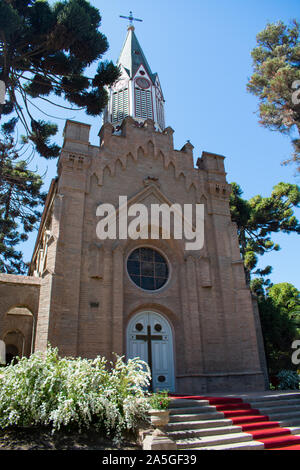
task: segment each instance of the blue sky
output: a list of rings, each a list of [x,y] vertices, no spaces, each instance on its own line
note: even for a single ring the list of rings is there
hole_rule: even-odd
[[[281,181],[300,184],[296,178],[294,166],[281,167],[281,162],[289,156],[292,149],[289,138],[263,128],[258,123],[256,112],[258,105],[257,98],[246,92],[246,83],[252,72],[251,51],[256,44],[256,35],[270,22],[281,20],[287,23],[292,19],[300,16],[300,0],[188,0],[184,1],[174,0],[116,0],[102,1],[90,0],[91,4],[99,8],[102,16],[102,32],[107,36],[110,47],[103,59],[116,61],[126,36],[127,24],[119,15],[128,15],[131,9],[135,17],[142,18],[144,22],[135,24],[137,36],[153,72],[158,72],[165,98],[166,125],[173,127],[175,148],[180,149],[189,138],[194,147],[195,161],[204,150],[224,155],[228,182],[238,182],[244,191],[244,197],[249,198],[257,194],[270,195],[273,186]],[[263,256],[260,265],[272,264],[271,282],[290,282],[300,289],[299,268],[299,238],[295,235],[278,234],[273,239],[281,245],[281,251]],[[103,118],[91,118],[80,112],[57,111],[49,106],[46,111],[58,117],[59,133],[56,139],[61,143],[62,131],[66,117],[91,124],[91,144],[99,144],[97,135]],[[49,182],[56,172],[56,162],[43,162],[39,159],[40,172],[48,168],[44,187],[49,187]],[[26,259],[30,259],[35,237],[31,236],[24,249]],[[300,210],[296,214],[300,219]]]

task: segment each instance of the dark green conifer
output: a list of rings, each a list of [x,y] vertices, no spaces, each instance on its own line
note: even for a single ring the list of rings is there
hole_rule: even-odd
[[[0,105],[1,118],[13,113],[25,128],[27,137],[34,145],[39,154],[46,158],[56,158],[59,153],[59,147],[50,141],[57,131],[56,125],[34,117],[34,99],[39,98],[48,102],[54,98],[54,104],[58,104],[58,97],[66,100],[70,106],[85,110],[87,114],[94,116],[101,114],[107,102],[108,97],[105,87],[112,84],[119,77],[119,69],[110,62],[101,60],[108,47],[107,38],[99,30],[101,19],[99,11],[86,0],[71,0],[59,1],[52,5],[46,0],[0,0],[0,79],[5,83],[6,95],[6,102]],[[97,70],[93,75],[88,68],[92,64],[97,64]]]

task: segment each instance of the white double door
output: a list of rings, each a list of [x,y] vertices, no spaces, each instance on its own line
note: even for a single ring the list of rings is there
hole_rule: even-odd
[[[174,369],[173,346],[173,339],[171,327],[166,319],[161,315],[155,312],[149,311],[145,311],[137,314],[130,321],[127,330],[127,357],[130,358],[138,357],[149,364],[152,371],[152,387],[153,391],[160,390],[165,390],[174,391]]]

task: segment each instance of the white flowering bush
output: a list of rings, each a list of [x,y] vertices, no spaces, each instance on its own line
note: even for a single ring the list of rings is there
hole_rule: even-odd
[[[60,358],[57,349],[49,347],[45,353],[36,352],[28,358],[23,357],[15,364],[1,369],[0,386],[0,427],[19,426],[34,426],[39,425],[50,426],[53,431],[58,430],[63,426],[74,427],[80,429],[94,427],[110,436],[119,439],[125,431],[130,430],[134,431],[141,420],[146,420],[149,406],[145,391],[150,381],[150,372],[147,364],[137,358],[125,362],[123,357],[116,356],[115,362],[108,364],[104,358],[100,357],[93,359],[71,358]]]

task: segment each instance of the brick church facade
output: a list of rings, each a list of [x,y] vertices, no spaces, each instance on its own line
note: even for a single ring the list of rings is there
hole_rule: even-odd
[[[130,25],[118,63],[122,72],[121,79],[109,90],[110,98],[104,117],[104,123],[99,133],[100,145],[89,144],[90,125],[73,121],[66,121],[63,145],[58,163],[58,174],[51,184],[42,217],[28,276],[0,275],[0,339],[4,341],[10,354],[28,355],[33,351],[46,349],[48,343],[58,347],[61,355],[92,358],[101,355],[111,360],[114,352],[127,357],[140,356],[151,365],[154,387],[184,393],[209,393],[218,391],[263,390],[267,382],[263,343],[257,306],[246,284],[235,224],[231,220],[229,206],[230,186],[226,180],[223,156],[204,151],[194,166],[193,147],[189,141],[179,150],[174,149],[172,127],[165,127],[163,94],[157,74],[152,73],[134,32]],[[127,197],[128,208],[138,203],[150,209],[152,204],[204,204],[204,246],[199,250],[186,250],[184,240],[174,238],[121,238],[100,240],[96,232],[98,206],[108,203],[118,208],[120,194]]]

